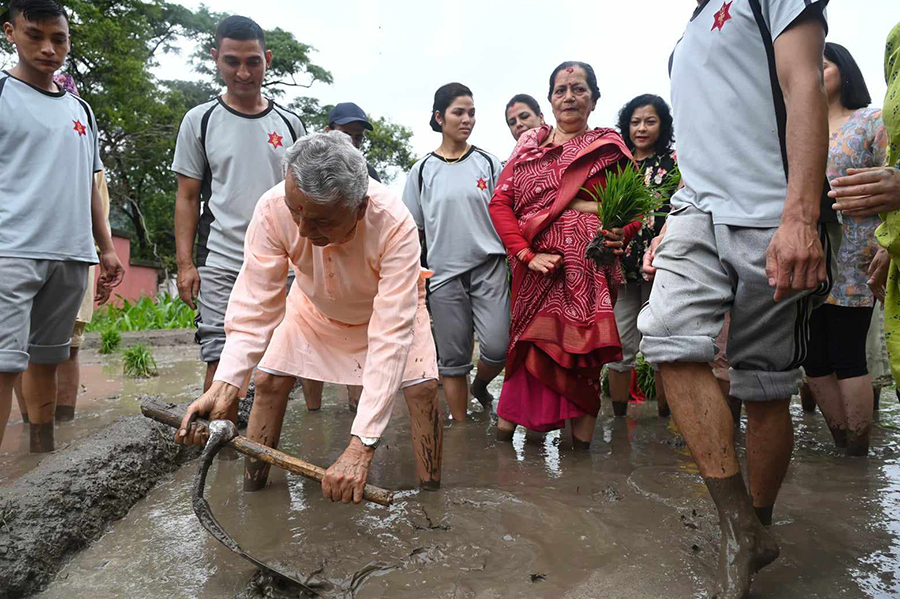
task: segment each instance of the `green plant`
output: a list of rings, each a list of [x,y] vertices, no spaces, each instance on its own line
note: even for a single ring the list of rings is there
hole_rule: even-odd
[[[642,216],[654,214],[659,211],[664,202],[645,184],[643,174],[642,176],[630,161],[624,168],[618,166],[615,173],[609,172],[606,178],[606,184],[603,188],[598,184],[593,185],[593,191],[582,186],[581,190],[587,193],[598,205],[598,214],[604,229],[622,228]],[[599,265],[608,265],[614,263],[616,256],[614,251],[603,244],[605,237],[599,232],[587,249],[586,257],[593,260]]]
[[[147,378],[159,375],[156,362],[149,349],[145,344],[138,344],[124,349],[123,356],[123,371],[126,376],[133,378]]]
[[[111,354],[121,345],[121,335],[118,330],[111,328],[101,330],[101,346],[99,352],[102,354]]]
[[[118,296],[121,301],[121,306],[110,305],[96,313],[92,321],[86,328],[87,332],[102,331],[109,329],[115,329],[119,331],[130,331],[193,328],[195,312],[176,296],[172,296],[166,293],[159,296],[155,300],[148,296],[142,296],[138,301],[133,303]]]
[[[642,354],[638,354],[636,360],[637,382],[647,401],[656,401],[655,372],[653,368],[644,358]]]

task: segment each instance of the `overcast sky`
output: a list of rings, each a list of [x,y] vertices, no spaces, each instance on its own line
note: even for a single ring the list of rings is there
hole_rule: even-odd
[[[318,97],[323,105],[352,100],[374,117],[385,116],[414,130],[413,145],[418,156],[433,150],[440,144],[440,135],[431,131],[428,122],[435,89],[447,82],[458,81],[472,88],[478,117],[470,142],[505,160],[514,143],[504,121],[504,104],[516,93],[529,93],[538,99],[549,122],[553,117],[547,100],[548,78],[554,67],[565,59],[589,62],[597,73],[602,96],[590,121],[591,126],[614,126],[619,107],[640,93],[656,93],[669,100],[667,60],[697,3],[693,0],[603,0],[566,2],[519,0],[457,0],[453,1],[365,0],[302,1],[290,0],[216,0],[210,4],[214,10],[251,17],[267,29],[280,27],[293,33],[298,40],[316,47],[313,61],[332,72],[333,85],[318,84],[297,94]],[[876,105],[880,107],[885,91],[883,57],[886,35],[900,19],[900,0],[831,0],[828,11],[830,29],[828,39],[846,46],[860,65]],[[181,57],[163,57],[159,75],[168,78],[188,78],[184,51]],[[202,2],[183,0],[182,4],[196,9]]]

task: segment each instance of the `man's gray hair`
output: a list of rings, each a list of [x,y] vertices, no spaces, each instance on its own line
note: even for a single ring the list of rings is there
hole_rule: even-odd
[[[320,204],[341,204],[352,209],[359,207],[365,198],[368,190],[368,173],[365,158],[351,143],[351,138],[346,134],[337,130],[324,133],[315,133],[304,136],[286,150],[284,160],[285,174],[289,170],[293,174],[294,182],[300,190],[314,202]]]

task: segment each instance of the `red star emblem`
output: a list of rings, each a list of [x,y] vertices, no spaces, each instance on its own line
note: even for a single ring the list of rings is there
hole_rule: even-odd
[[[486,190],[487,188],[487,183],[485,179],[483,178],[479,178],[476,184],[479,190]]]
[[[711,31],[717,29],[721,32],[726,22],[732,19],[730,12],[730,8],[734,1],[731,2],[724,2],[722,7],[714,16],[714,22]]]
[[[79,135],[80,136],[85,136],[86,134],[86,127],[79,121],[81,120],[76,120],[72,122],[74,123],[74,129]]]
[[[274,148],[283,147],[283,142],[282,144],[283,136],[278,135],[274,130],[269,136],[268,143],[272,145]]]

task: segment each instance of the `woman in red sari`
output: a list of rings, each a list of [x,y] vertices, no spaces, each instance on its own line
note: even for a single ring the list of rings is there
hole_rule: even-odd
[[[604,364],[621,359],[621,347],[613,311],[617,286],[624,281],[619,261],[602,268],[584,257],[587,246],[600,230],[607,239],[605,244],[620,253],[620,248],[641,226],[634,222],[622,230],[602,231],[595,202],[583,198],[579,188],[605,184],[605,173],[632,158],[622,138],[612,129],[588,129],[587,121],[600,95],[593,69],[583,62],[564,62],[551,74],[549,97],[556,121],[556,128],[545,125],[524,133],[499,179],[489,209],[495,227],[507,249],[513,274],[510,342],[504,383],[498,407],[498,440],[510,440],[517,424],[538,432],[564,428],[566,420],[571,420],[574,447],[589,448],[601,402],[601,369]]]

